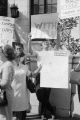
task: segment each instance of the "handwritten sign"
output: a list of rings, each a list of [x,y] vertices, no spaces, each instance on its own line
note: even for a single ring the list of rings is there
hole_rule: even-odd
[[[14,19],[12,18],[6,17],[2,17],[1,15],[0,20],[0,47],[1,45],[4,46],[6,44],[10,44],[11,45],[13,40],[14,26]]]
[[[68,57],[67,52],[57,51],[53,52],[55,51],[41,51],[43,52],[38,55],[40,55],[39,64],[42,64],[41,77],[40,82],[40,86],[42,87],[57,88],[68,88]]]
[[[58,9],[57,9],[59,17],[58,15],[58,17],[62,19],[73,17],[80,16],[80,0],[58,0]]]
[[[37,38],[53,39],[55,39],[57,38],[57,13],[53,13],[51,14],[37,15],[32,15],[31,18],[31,29],[32,39]]]

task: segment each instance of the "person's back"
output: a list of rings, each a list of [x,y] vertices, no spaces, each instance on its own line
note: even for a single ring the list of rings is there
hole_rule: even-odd
[[[13,80],[14,74],[14,70],[12,62],[8,61],[4,62],[0,67],[0,72],[1,76],[0,74],[1,80],[1,82],[0,82],[2,89],[4,89],[6,92],[6,96],[8,101],[8,105],[5,107],[0,108],[0,119],[3,120],[3,117],[7,119],[5,120],[12,120],[12,109],[13,95],[13,90],[11,86],[11,84]]]
[[[52,114],[50,115],[55,115],[56,109],[55,107],[51,106],[50,101],[49,103],[49,99],[51,88],[46,88],[40,87],[40,72],[36,77],[36,94],[37,98],[41,104],[41,109],[40,107],[41,111],[40,109],[40,114],[45,116],[48,117],[47,112],[48,111]]]

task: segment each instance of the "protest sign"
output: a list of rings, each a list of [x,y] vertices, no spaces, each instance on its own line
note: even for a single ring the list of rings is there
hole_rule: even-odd
[[[38,38],[42,39],[40,38],[51,39],[56,39],[57,37],[57,13],[54,13],[50,14],[46,14],[40,15],[42,14],[36,15],[32,15],[31,18],[31,33],[32,37],[31,38],[33,39]]]
[[[58,17],[61,19],[63,19],[67,18],[80,16],[80,0],[58,0],[57,9],[58,13]]]
[[[66,52],[58,51],[53,52],[55,51],[42,51],[41,53],[40,51],[39,57],[40,55],[39,59],[40,57],[38,64],[42,64],[41,77],[40,82],[40,86],[42,87],[57,88],[68,88],[68,56]]]
[[[14,26],[14,19],[12,18],[6,17],[2,17],[1,15],[0,20],[0,47],[1,45],[4,46],[6,44],[10,44],[11,45],[13,40]]]

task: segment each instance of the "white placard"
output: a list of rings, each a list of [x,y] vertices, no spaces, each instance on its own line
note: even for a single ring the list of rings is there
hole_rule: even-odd
[[[41,53],[40,51],[39,57],[40,55],[39,59],[40,57],[38,64],[42,64],[41,77],[40,82],[40,86],[42,87],[57,88],[68,88],[68,56],[66,52],[56,51],[57,52],[51,51],[42,51]]]
[[[10,44],[10,46],[13,40],[14,26],[14,18],[6,17],[4,17],[0,16],[0,47],[1,45],[4,46],[6,44]]]
[[[39,38],[52,39],[56,39],[57,37],[57,13],[54,13],[50,14],[46,14],[40,15],[42,14],[38,15],[32,15],[31,18],[31,32],[32,38],[31,36],[32,39]]]
[[[61,19],[63,19],[73,17],[80,16],[80,0],[58,0],[58,6],[57,4],[58,8],[57,6],[58,10],[57,8],[58,13],[58,17]]]

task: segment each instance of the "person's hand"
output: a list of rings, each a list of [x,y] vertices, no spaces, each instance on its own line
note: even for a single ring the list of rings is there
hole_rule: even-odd
[[[40,63],[39,68],[39,72],[42,68],[42,65]]]
[[[77,84],[80,85],[80,80],[78,80]]]
[[[29,64],[30,62],[30,58],[28,57],[26,57],[25,62],[25,64]]]

